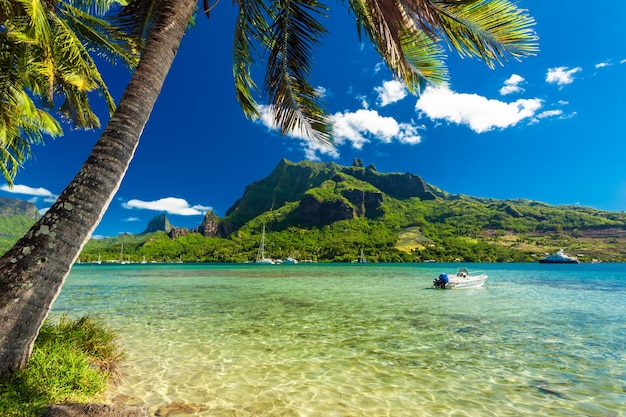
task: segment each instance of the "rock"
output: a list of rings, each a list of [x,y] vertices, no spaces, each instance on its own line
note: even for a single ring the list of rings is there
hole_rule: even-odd
[[[28,217],[34,220],[38,220],[40,218],[40,214],[38,210],[36,205],[30,202],[23,200],[15,198],[5,197],[0,197],[0,216],[14,216],[19,215]]]
[[[382,216],[384,212],[382,205],[384,198],[382,192],[366,191],[358,189],[343,190],[341,193],[349,202],[355,206],[357,216],[373,219]]]
[[[305,195],[301,201],[298,210],[298,216],[300,223],[318,226],[328,225],[340,220],[354,219],[355,215],[354,209],[347,200],[339,200],[321,201],[311,195]]]
[[[198,233],[205,237],[214,237],[219,235],[219,231],[218,229],[219,223],[219,219],[217,215],[212,211],[207,211],[202,222],[198,228]],[[218,236],[220,237],[226,237],[224,236]]]
[[[155,416],[160,417],[167,417],[177,415],[185,414],[187,415],[197,413],[204,410],[203,406],[196,404],[186,404],[178,402],[173,402],[166,405],[160,407],[156,410]]]
[[[189,233],[189,229],[185,228],[172,227],[170,231],[168,232],[168,236],[172,239],[174,239],[185,236]]]
[[[169,221],[169,220],[165,214],[160,214],[149,221],[146,229],[141,233],[143,234],[152,233],[158,231],[165,231],[166,233],[170,233],[172,226]]]
[[[142,407],[120,405],[104,404],[88,404],[71,403],[67,404],[58,404],[50,406],[42,417],[150,417],[148,410]]]

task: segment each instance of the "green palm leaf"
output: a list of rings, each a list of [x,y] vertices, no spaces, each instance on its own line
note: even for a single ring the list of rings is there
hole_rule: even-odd
[[[253,97],[258,88],[251,74],[251,68],[255,56],[259,54],[254,45],[267,45],[270,41],[270,29],[268,23],[268,11],[263,3],[255,1],[248,1],[238,0],[239,10],[235,27],[233,50],[233,63],[232,67],[237,99],[247,117],[253,119],[260,117],[258,101]]]
[[[131,67],[137,63],[140,45],[137,40],[120,29],[113,27],[109,21],[87,13],[101,14],[121,2],[110,0],[71,0],[50,2],[41,0],[1,0],[0,5],[0,16],[3,26],[0,32],[0,93],[4,99],[0,101],[0,158],[1,170],[10,185],[21,163],[30,156],[31,144],[43,141],[44,135],[56,136],[62,133],[60,126],[50,113],[55,110],[55,101],[63,101],[58,108],[61,115],[76,127],[91,128],[99,126],[99,120],[91,108],[90,93],[97,90],[104,98],[111,113],[115,110],[115,104],[97,68],[93,57],[97,55],[112,62],[121,60]]]
[[[490,68],[496,63],[502,63],[510,57],[517,59],[536,54],[538,50],[537,37],[533,29],[534,19],[528,15],[527,11],[518,8],[512,3],[506,0],[468,0],[448,1],[440,0],[428,2],[432,5],[430,15],[433,16],[432,21],[436,26],[436,30],[440,32],[452,48],[458,51],[461,56],[476,56],[482,58]]]
[[[265,83],[266,91],[273,114],[282,134],[294,132],[316,140],[323,144],[329,145],[330,132],[328,120],[324,110],[319,92],[311,86],[308,80],[312,67],[311,63],[313,46],[319,43],[320,37],[325,31],[324,27],[315,19],[314,14],[323,15],[328,8],[314,0],[278,0],[271,5],[270,13],[273,18],[267,63]]]

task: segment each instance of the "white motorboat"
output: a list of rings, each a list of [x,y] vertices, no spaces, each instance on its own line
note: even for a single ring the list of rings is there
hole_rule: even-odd
[[[576,264],[580,263],[577,257],[568,255],[564,253],[563,249],[559,249],[556,253],[546,256],[538,261],[540,263],[553,263]]]
[[[468,268],[460,267],[455,275],[445,273],[441,273],[438,278],[433,281],[433,287],[441,289],[451,289],[474,288],[478,288],[483,286],[487,280],[488,277],[486,273],[481,271],[470,273]]]

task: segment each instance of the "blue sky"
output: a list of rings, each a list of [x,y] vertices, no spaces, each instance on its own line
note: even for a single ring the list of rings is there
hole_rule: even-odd
[[[335,3],[326,24],[330,32],[316,51],[312,84],[322,90],[336,130],[336,147],[326,151],[299,137],[282,136],[262,121],[247,121],[235,100],[231,68],[232,37],[235,8],[227,1],[214,8],[210,21],[201,16],[186,35],[124,180],[94,236],[112,236],[122,233],[141,233],[150,218],[165,212],[174,226],[196,227],[210,208],[222,217],[243,193],[246,185],[267,176],[283,157],[296,162],[307,159],[350,165],[355,157],[383,172],[410,172],[449,192],[496,199],[525,198],[552,204],[578,204],[611,211],[626,210],[626,170],[620,158],[625,154],[626,72],[626,32],[622,31],[626,2],[611,0],[598,9],[580,0],[518,1],[536,18],[540,54],[492,70],[479,60],[460,59],[454,51],[449,52],[450,84],[426,89],[420,97],[410,95],[391,75],[368,43],[359,43],[355,26],[344,7]],[[0,185],[0,195],[34,201],[43,212],[68,184],[87,157],[101,131],[72,131],[68,126],[64,136],[33,148],[35,156],[18,172],[13,190]],[[102,70],[115,97],[119,98],[130,76],[122,67]],[[106,112],[98,112],[105,125]]]

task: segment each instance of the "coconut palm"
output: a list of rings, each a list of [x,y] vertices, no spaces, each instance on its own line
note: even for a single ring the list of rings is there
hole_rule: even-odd
[[[117,108],[81,170],[48,211],[0,260],[0,374],[19,367],[27,361],[39,328],[61,288],[69,270],[100,220],[119,186],[129,164],[196,5],[196,0],[130,1],[119,21],[122,28],[147,35],[146,45],[136,70]],[[347,0],[360,32],[368,37],[396,76],[403,80],[411,91],[417,92],[428,82],[440,82],[446,79],[443,41],[463,55],[480,57],[488,64],[532,54],[536,49],[532,18],[506,0]],[[251,69],[255,59],[266,56],[267,60],[261,95],[271,108],[276,123],[283,133],[297,131],[323,143],[330,143],[332,132],[318,92],[308,83],[313,51],[325,31],[318,19],[328,14],[328,7],[314,0],[235,0],[239,13],[236,23],[233,52],[233,73],[238,99],[247,117],[259,117],[258,91]],[[208,15],[210,7],[205,0],[203,6]]]
[[[57,136],[62,134],[61,124],[49,113],[57,109],[64,118],[78,128],[90,128],[99,127],[99,119],[91,109],[88,93],[95,91],[104,97],[110,112],[114,112],[115,104],[90,53],[96,49],[100,55],[114,62],[118,57],[130,65],[136,64],[138,57],[138,43],[105,20],[87,12],[82,8],[92,9],[99,5],[78,1],[34,1],[0,0],[0,96],[4,98],[0,102],[0,170],[10,186],[20,165],[30,154],[30,144],[43,142],[43,134]],[[54,106],[57,100],[63,101],[60,105]]]

